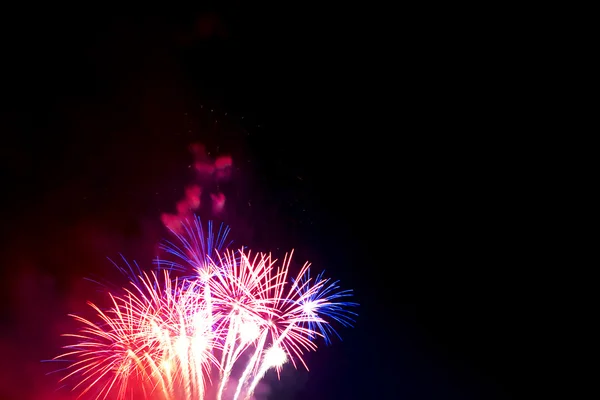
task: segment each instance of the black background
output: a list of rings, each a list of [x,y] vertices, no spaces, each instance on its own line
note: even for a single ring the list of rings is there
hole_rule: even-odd
[[[449,10],[402,7],[395,11],[256,7],[233,4],[188,9],[131,12],[93,9],[23,9],[3,14],[2,130],[3,220],[3,304],[2,371],[7,371],[0,387],[2,399],[53,399],[56,380],[39,360],[53,357],[59,350],[58,334],[68,324],[66,314],[82,307],[87,294],[78,282],[90,274],[110,274],[107,258],[122,254],[145,262],[161,232],[159,213],[171,211],[186,185],[192,181],[187,144],[203,141],[214,154],[232,154],[236,173],[223,188],[228,197],[224,220],[232,226],[235,238],[262,250],[281,251],[295,247],[298,259],[309,259],[356,292],[360,315],[354,329],[341,331],[344,340],[309,356],[310,373],[287,368],[280,383],[269,377],[272,399],[442,399],[511,398],[528,367],[528,339],[523,327],[531,317],[521,295],[528,258],[522,251],[530,246],[534,220],[528,196],[533,184],[524,170],[521,144],[508,134],[503,116],[495,111],[505,99],[494,97],[504,75],[486,67],[499,62],[479,51],[491,42],[478,37],[477,24],[464,25],[447,18]]]

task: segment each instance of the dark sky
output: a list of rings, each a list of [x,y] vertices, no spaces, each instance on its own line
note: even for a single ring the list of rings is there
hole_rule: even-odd
[[[485,94],[494,78],[479,71],[480,60],[463,41],[470,33],[442,19],[445,10],[397,10],[395,14],[363,10],[278,10],[231,5],[140,14],[94,10],[22,10],[2,15],[2,95],[0,165],[3,180],[2,233],[2,331],[0,337],[0,399],[68,399],[63,391],[54,394],[56,378],[43,376],[50,369],[38,361],[57,355],[69,312],[82,310],[91,290],[82,279],[96,273],[110,278],[114,272],[105,257],[124,256],[148,263],[163,232],[159,213],[172,211],[185,186],[193,182],[187,145],[202,141],[213,154],[232,154],[235,171],[231,180],[221,187],[228,197],[224,220],[232,226],[235,241],[276,252],[294,248],[299,259],[308,259],[356,292],[361,312],[355,329],[341,331],[344,340],[307,358],[312,372],[286,370],[280,383],[271,380],[271,399],[511,399],[527,365],[526,339],[521,327],[528,314],[521,302],[519,274],[528,260],[518,258],[532,224],[523,218],[524,178],[515,179],[519,153],[508,143],[501,120],[490,112],[496,106]]]

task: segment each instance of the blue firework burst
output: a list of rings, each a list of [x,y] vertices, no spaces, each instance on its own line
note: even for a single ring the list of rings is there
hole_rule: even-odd
[[[359,305],[357,303],[345,300],[353,295],[353,290],[340,290],[339,281],[333,281],[329,278],[324,278],[324,271],[318,274],[314,280],[310,278],[310,267],[297,282],[293,280],[299,299],[296,304],[302,307],[304,319],[301,323],[311,332],[318,332],[323,338],[326,344],[330,346],[332,337],[336,336],[341,340],[340,336],[333,325],[327,321],[334,321],[344,327],[352,327],[355,318],[358,314],[348,309]],[[315,339],[317,335],[310,335],[311,339]]]

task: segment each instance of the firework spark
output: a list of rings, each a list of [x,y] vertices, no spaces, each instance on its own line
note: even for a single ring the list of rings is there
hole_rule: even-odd
[[[339,290],[338,282],[323,278],[322,272],[312,279],[308,262],[292,278],[290,269],[293,252],[286,255],[280,264],[270,254],[256,253],[242,249],[235,251],[226,249],[226,239],[229,229],[222,226],[215,235],[210,223],[207,237],[199,220],[184,224],[183,233],[173,231],[177,243],[167,241],[163,249],[178,260],[160,262],[158,271],[148,273],[130,267],[121,271],[131,271],[130,282],[119,294],[109,293],[110,305],[106,310],[90,303],[98,318],[94,321],[73,315],[81,327],[78,333],[64,335],[75,340],[58,359],[70,360],[64,380],[75,380],[73,387],[82,396],[103,400],[112,397],[120,400],[140,396],[144,398],[242,400],[250,399],[256,387],[267,371],[274,369],[278,374],[288,361],[295,367],[300,364],[309,369],[302,356],[317,349],[317,338],[330,345],[332,336],[339,336],[330,322],[350,327],[356,314],[347,309],[358,304],[345,301],[352,291]],[[229,387],[235,368],[242,371],[235,386]]]

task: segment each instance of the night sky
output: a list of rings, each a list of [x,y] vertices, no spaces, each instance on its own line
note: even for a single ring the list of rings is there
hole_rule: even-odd
[[[489,76],[477,73],[478,60],[470,58],[460,42],[464,32],[448,35],[454,24],[434,24],[443,12],[405,9],[396,16],[364,10],[282,10],[235,5],[128,14],[89,8],[20,10],[2,16],[2,91],[0,165],[2,180],[2,271],[0,353],[0,400],[71,399],[67,390],[57,390],[57,375],[45,376],[54,366],[39,362],[60,353],[60,334],[72,326],[67,314],[86,310],[85,301],[95,297],[94,286],[83,279],[90,276],[117,277],[107,257],[118,258],[120,253],[147,266],[156,253],[156,242],[166,234],[159,219],[162,212],[172,212],[185,187],[195,182],[188,145],[201,141],[213,155],[231,154],[234,167],[232,178],[219,186],[227,198],[224,214],[217,218],[231,225],[234,242],[281,255],[293,247],[298,262],[308,260],[354,291],[360,307],[355,329],[341,329],[342,340],[307,357],[310,373],[286,367],[280,382],[268,376],[271,399],[505,399],[513,396],[527,364],[521,321],[528,315],[520,307],[518,274],[526,261],[516,256],[527,243],[528,220],[517,219],[524,188],[511,178],[516,161],[507,152],[501,122],[491,117],[485,93]]]

